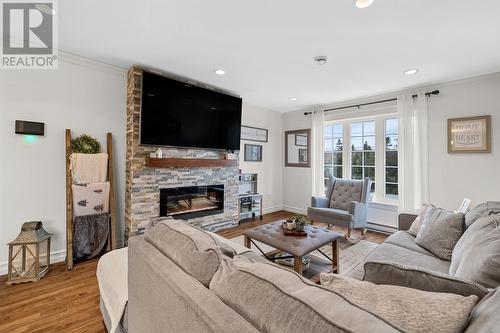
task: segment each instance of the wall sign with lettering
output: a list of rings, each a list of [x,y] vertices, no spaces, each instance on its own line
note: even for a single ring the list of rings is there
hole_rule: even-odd
[[[491,153],[491,116],[481,116],[461,118],[448,119],[448,153]]]
[[[268,142],[268,130],[266,129],[259,128],[248,126],[241,126],[241,140],[255,141],[258,142]]]

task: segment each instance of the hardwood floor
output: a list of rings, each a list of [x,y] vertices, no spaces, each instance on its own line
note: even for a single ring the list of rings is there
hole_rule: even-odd
[[[64,263],[53,264],[51,270],[40,282],[8,286],[6,282],[6,276],[0,277],[0,332],[18,333],[63,332],[106,332],[99,308],[99,293],[96,276],[97,259],[76,264],[72,271],[66,271]],[[258,219],[242,222],[240,226],[219,232],[223,237],[230,238],[240,236],[244,231],[256,226],[288,218],[295,214],[281,211],[264,215],[262,220]],[[383,242],[387,236],[383,234],[369,231],[366,236],[367,240],[378,243]],[[344,230],[335,228],[335,230],[343,234]]]
[[[0,332],[18,333],[25,332],[37,333],[42,332],[106,332],[99,308],[99,293],[96,276],[97,259],[76,264],[72,271],[66,271],[65,263],[58,263],[52,266],[51,271],[41,280],[35,283],[29,283],[9,286],[5,284],[6,276],[0,277]]]

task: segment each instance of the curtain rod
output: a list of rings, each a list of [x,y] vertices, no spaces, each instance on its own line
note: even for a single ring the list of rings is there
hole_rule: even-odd
[[[383,100],[358,104],[346,106],[327,109],[324,110],[324,112],[336,111],[339,110],[357,107],[358,108],[365,106],[377,104],[394,101],[397,101],[397,98],[390,98],[392,99],[387,99]],[[432,95],[437,95],[441,92],[439,90],[435,90],[430,92],[425,93],[426,96],[429,97]],[[308,115],[312,114],[312,112],[304,112],[304,115]],[[419,95],[415,94],[411,97],[415,98]]]

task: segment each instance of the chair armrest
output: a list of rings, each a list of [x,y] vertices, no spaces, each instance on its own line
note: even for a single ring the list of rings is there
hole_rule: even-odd
[[[314,195],[311,199],[311,207],[320,208],[329,208],[329,201],[327,198],[323,197],[316,197]]]
[[[351,201],[349,205],[349,209],[348,210],[349,214],[354,215],[354,216],[357,215],[361,214],[366,213],[367,209],[367,205],[366,204],[354,201]]]
[[[353,222],[352,227],[355,228],[366,228],[367,218],[367,208],[368,206],[366,204],[354,201],[350,201],[348,212],[353,216],[352,220]]]
[[[419,267],[407,266],[388,261],[377,260],[375,261],[368,261],[364,263],[365,274],[363,280],[371,282],[376,284],[393,285],[401,286],[426,291],[458,294],[464,296],[476,295],[480,299],[489,293],[488,289],[472,281],[462,279],[445,274],[424,269]]]
[[[400,231],[405,231],[409,230],[413,222],[418,216],[419,215],[412,214],[402,213],[398,215],[398,227]]]

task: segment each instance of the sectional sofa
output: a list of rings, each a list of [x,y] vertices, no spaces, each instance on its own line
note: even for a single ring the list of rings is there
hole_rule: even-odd
[[[262,332],[278,333],[293,332],[401,332],[402,330],[376,314],[356,304],[341,294],[310,282],[289,270],[265,261],[260,257],[236,245],[182,223],[170,220],[161,222],[142,237],[134,237],[129,241],[128,259],[129,263],[128,282],[128,331],[132,333],[139,332],[225,332],[229,333]],[[459,325],[449,332],[492,332],[500,326],[500,290],[478,287],[481,292],[473,291],[471,295],[479,294],[482,299],[460,323],[440,321],[440,316],[454,310],[452,306],[438,311],[443,312],[431,319],[442,326]],[[418,254],[420,250],[407,248],[412,246],[404,240],[405,235],[401,233],[388,240],[376,254],[387,253],[395,246],[405,248],[404,253],[411,251]],[[447,264],[431,259],[428,266],[445,273]],[[439,293],[428,293],[430,302]],[[403,309],[408,315],[412,309]],[[418,255],[411,255],[417,261]],[[474,299],[478,296],[467,296]]]

